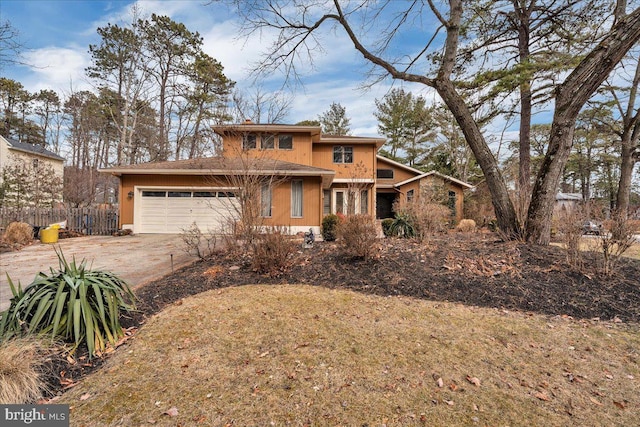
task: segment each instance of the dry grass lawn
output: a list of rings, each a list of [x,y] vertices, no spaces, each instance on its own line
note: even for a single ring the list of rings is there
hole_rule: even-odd
[[[137,335],[111,357],[105,367],[82,381],[55,403],[71,403],[71,425],[150,425],[267,426],[271,425],[350,426],[362,425],[497,426],[624,426],[638,425],[640,417],[640,335],[636,326],[533,315],[398,297],[380,297],[310,286],[269,285],[227,288],[208,292],[180,301],[149,320]]]
[[[580,245],[580,250],[585,251],[590,251],[595,252],[601,254],[602,252],[600,241],[597,236],[587,236],[582,238]],[[625,257],[640,260],[640,242],[637,242],[624,252],[622,256]],[[553,245],[565,248],[565,244],[556,242],[551,244]]]

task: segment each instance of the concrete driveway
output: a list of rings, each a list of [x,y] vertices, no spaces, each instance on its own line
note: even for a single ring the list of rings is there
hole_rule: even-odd
[[[169,274],[175,269],[193,262],[196,258],[185,253],[181,235],[149,234],[116,237],[108,236],[91,236],[58,240],[57,244],[44,244],[37,242],[19,251],[0,254],[0,312],[9,306],[9,301],[12,295],[8,283],[6,274],[8,273],[14,283],[20,282],[24,288],[33,281],[38,272],[49,273],[51,267],[57,270],[58,260],[53,247],[59,247],[69,262],[75,256],[77,263],[86,258],[88,268],[108,270],[118,275],[134,287]]]

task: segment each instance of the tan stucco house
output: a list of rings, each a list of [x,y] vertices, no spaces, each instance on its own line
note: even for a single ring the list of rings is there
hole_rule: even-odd
[[[33,182],[52,182],[54,179],[58,184],[55,193],[50,195],[54,202],[61,202],[63,198],[62,191],[62,185],[64,173],[64,158],[40,146],[21,142],[11,138],[6,138],[0,135],[0,183],[2,183],[4,172],[8,172],[9,168],[18,166]],[[45,179],[44,174],[48,174]],[[29,194],[24,196],[28,198]]]
[[[239,174],[260,174],[280,177],[272,188],[266,188],[261,193],[264,225],[287,226],[292,233],[312,229],[319,234],[323,216],[332,213],[365,213],[380,218],[391,217],[393,202],[398,198],[418,196],[421,186],[436,182],[445,186],[453,203],[452,212],[456,220],[462,219],[463,191],[471,185],[434,172],[425,173],[377,155],[378,150],[385,142],[383,138],[323,135],[319,126],[309,126],[270,124],[255,124],[248,121],[242,124],[215,126],[214,131],[222,137],[223,147],[221,155],[217,157],[122,166],[101,170],[119,177],[120,181],[119,203],[121,227],[131,229],[136,233],[179,233],[195,221],[203,229],[215,229],[220,226],[238,188],[230,177]]]

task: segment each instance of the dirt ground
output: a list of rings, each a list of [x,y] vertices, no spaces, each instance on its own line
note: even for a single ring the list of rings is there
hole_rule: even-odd
[[[500,241],[494,233],[477,234],[451,233],[431,238],[426,244],[402,239],[383,239],[379,256],[366,261],[349,259],[343,256],[334,242],[316,242],[312,248],[299,250],[292,261],[292,268],[276,277],[257,274],[252,270],[250,258],[222,252],[215,254],[209,259],[198,261],[170,275],[137,288],[138,312],[123,317],[123,326],[135,328],[144,323],[146,318],[181,299],[210,289],[251,284],[305,284],[336,288],[344,288],[377,295],[402,295],[438,301],[458,302],[463,304],[543,314],[636,323],[640,321],[640,260],[621,259],[615,274],[609,277],[599,275],[593,258],[581,272],[567,266],[564,250],[554,246],[542,247]],[[59,370],[64,371],[62,377],[54,375],[49,379],[53,394],[72,384],[87,373],[99,368],[100,358],[86,364],[86,360],[69,367],[62,361]]]

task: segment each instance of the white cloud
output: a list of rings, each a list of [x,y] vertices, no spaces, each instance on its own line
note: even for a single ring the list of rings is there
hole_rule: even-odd
[[[24,55],[25,62],[29,64],[28,68],[30,72],[25,76],[26,80],[20,80],[27,89],[31,91],[37,91],[43,89],[51,89],[59,91],[80,90],[90,89],[90,86],[85,76],[84,69],[88,66],[90,62],[88,54],[81,48],[72,48],[50,46],[30,51]]]

